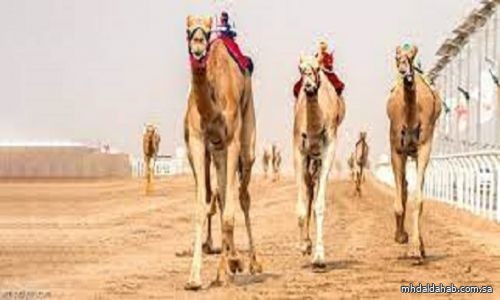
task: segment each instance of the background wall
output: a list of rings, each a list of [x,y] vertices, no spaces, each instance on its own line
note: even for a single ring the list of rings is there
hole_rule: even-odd
[[[78,178],[131,177],[131,169],[128,155],[120,153],[116,154],[103,153],[96,149],[85,147],[24,147],[20,146],[18,147],[0,147],[0,178]]]

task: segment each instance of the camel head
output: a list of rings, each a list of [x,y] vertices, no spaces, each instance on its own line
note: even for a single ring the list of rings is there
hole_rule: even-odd
[[[366,140],[367,134],[367,132],[365,131],[361,131],[359,134],[359,140]]]
[[[406,45],[396,47],[396,66],[400,76],[402,75],[405,86],[409,87],[413,86],[414,80],[414,73],[415,75],[414,66],[414,60],[418,51],[417,47],[413,45],[405,44]]]
[[[299,68],[303,83],[303,87],[306,95],[311,96],[316,95],[320,85],[320,76],[319,74],[320,68],[319,64],[317,60],[314,56],[301,56],[300,61]]]
[[[152,124],[146,124],[144,130],[144,135],[145,137],[153,139],[154,136],[156,131],[156,127]]]
[[[208,53],[209,44],[212,25],[212,17],[199,17],[191,15],[187,17],[187,37],[189,53],[191,60],[192,64],[200,66],[204,66],[205,59]]]

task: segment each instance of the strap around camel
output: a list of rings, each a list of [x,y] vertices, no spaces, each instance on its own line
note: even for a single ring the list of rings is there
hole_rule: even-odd
[[[428,79],[426,75],[420,72],[415,72],[415,76],[417,76],[422,79],[422,80],[426,85],[429,89],[433,90],[432,86],[429,79]],[[404,80],[403,76],[398,73],[398,74],[394,83],[390,91],[392,93],[397,86],[402,85],[404,84],[403,80]]]

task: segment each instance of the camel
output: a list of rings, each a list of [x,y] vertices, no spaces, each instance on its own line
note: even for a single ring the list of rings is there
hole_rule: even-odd
[[[279,180],[280,176],[280,170],[282,157],[281,159],[281,152],[277,145],[273,143],[272,148],[272,161],[273,177],[273,181],[275,181]]]
[[[270,164],[272,159],[272,155],[271,150],[270,151],[267,147],[264,149],[262,161],[263,167],[264,177],[266,180],[269,167]]]
[[[146,182],[146,194],[152,193],[153,189],[154,165],[159,151],[159,146],[161,139],[157,129],[154,125],[147,124],[144,131],[143,136],[143,145],[144,163]]]
[[[363,131],[364,132],[360,132],[359,139],[355,146],[354,168],[355,172],[355,182],[356,192],[357,196],[361,197],[361,185],[364,179],[364,169],[366,168],[368,157],[369,148],[366,139],[367,133]]]
[[[354,183],[355,179],[354,160],[354,157],[355,155],[353,151],[349,156],[347,162],[349,168],[350,176],[351,179]]]
[[[387,106],[387,114],[390,121],[390,134],[391,160],[395,181],[396,191],[394,204],[396,225],[395,241],[401,244],[408,243],[408,234],[404,228],[404,223],[408,193],[406,177],[406,163],[408,158],[416,159],[417,168],[416,195],[411,203],[413,208],[412,223],[413,228],[408,256],[416,259],[421,263],[425,257],[425,250],[421,232],[421,217],[423,209],[423,199],[422,193],[427,165],[430,157],[434,132],[437,121],[441,113],[442,102],[438,95],[430,86],[420,73],[416,73],[413,62],[418,50],[417,46],[406,46],[396,48],[396,63],[399,79],[397,83],[391,91]]]
[[[316,238],[315,251],[312,261],[313,268],[325,268],[325,258],[323,240],[323,226],[325,210],[325,201],[330,170],[334,160],[337,140],[337,129],[342,122],[345,114],[345,105],[321,69],[317,60],[314,56],[301,57],[299,67],[303,83],[294,107],[294,121],[293,142],[294,164],[296,180],[298,189],[297,206],[298,223],[300,232],[301,248],[303,255],[312,255],[312,244],[309,227],[313,203],[314,207],[316,226]]]
[[[195,217],[195,238],[190,276],[185,286],[186,290],[197,290],[201,288],[202,240],[202,230],[208,215],[212,213],[213,201],[209,171],[212,160],[215,166],[222,218],[222,251],[214,284],[226,284],[229,277],[228,269],[232,274],[243,271],[243,264],[236,250],[234,240],[234,215],[238,197],[244,215],[248,238],[250,259],[249,268],[250,273],[262,272],[262,267],[258,261],[253,240],[249,213],[251,200],[248,190],[252,167],[255,160],[255,143],[256,127],[251,78],[246,70],[244,74],[230,55],[224,43],[219,39],[210,42],[212,17],[187,16],[187,37],[191,69],[191,83],[184,123],[184,136],[188,151],[188,157],[196,184]]]

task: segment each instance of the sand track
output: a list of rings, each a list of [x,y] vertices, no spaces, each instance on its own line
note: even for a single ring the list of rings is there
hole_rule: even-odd
[[[204,289],[198,293],[184,292],[183,286],[188,276],[191,258],[177,255],[189,249],[193,239],[191,213],[194,201],[194,189],[191,177],[174,177],[157,183],[155,196],[143,197],[140,181],[72,182],[20,182],[0,183],[0,293],[7,291],[49,291],[53,299],[125,299],[244,298],[280,299],[327,298],[401,298],[400,285],[412,282],[464,285],[493,285],[496,292],[492,295],[453,295],[457,298],[500,299],[500,225],[460,212],[442,204],[428,201],[424,205],[424,237],[429,258],[424,265],[416,266],[403,257],[407,247],[393,243],[394,224],[390,189],[375,182],[366,183],[363,198],[354,197],[353,185],[346,181],[332,182],[329,191],[325,224],[326,273],[311,272],[309,257],[303,257],[297,249],[298,231],[294,211],[296,195],[294,182],[287,178],[276,184],[257,178],[251,184],[253,226],[257,249],[265,269],[264,275],[250,276],[246,272],[237,276],[227,288],[208,288],[210,281],[214,279],[218,256],[204,256],[202,275]],[[242,214],[237,212],[236,245],[243,251],[248,247]],[[220,244],[218,216],[215,220],[215,244]],[[450,298],[445,293],[431,298]]]

